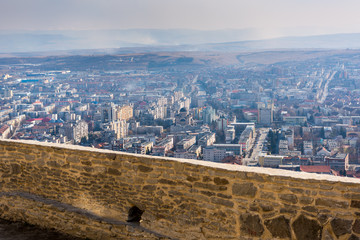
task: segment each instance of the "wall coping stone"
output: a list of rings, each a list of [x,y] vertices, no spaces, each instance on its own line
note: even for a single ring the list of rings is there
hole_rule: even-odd
[[[154,159],[166,161],[185,163],[219,169],[222,169],[230,171],[235,171],[252,173],[269,175],[271,176],[288,177],[296,179],[313,180],[334,182],[351,183],[360,184],[360,179],[346,177],[342,177],[324,174],[307,173],[303,172],[298,172],[287,170],[269,168],[257,167],[250,167],[238,165],[227,164],[211,162],[200,160],[186,159],[163,157],[145,155],[128,153],[110,150],[93,148],[76,145],[60,144],[44,142],[40,142],[31,140],[21,140],[1,139],[0,142],[15,143],[20,143],[28,145],[34,145],[47,147],[90,152],[99,153],[109,153],[119,155],[136,157],[141,158]]]

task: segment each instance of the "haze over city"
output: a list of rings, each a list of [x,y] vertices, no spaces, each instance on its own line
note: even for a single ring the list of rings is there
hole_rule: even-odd
[[[344,239],[360,239],[360,24],[358,1],[260,0],[104,0],[0,0],[0,31],[0,239],[8,240],[43,239],[110,239],[295,239],[299,240]]]
[[[81,48],[104,48],[131,47],[147,45],[165,45],[198,44],[268,39],[289,36],[302,36],[347,33],[360,33],[360,20],[357,16],[360,3],[354,0],[337,1],[333,0],[305,1],[296,0],[292,1],[281,0],[269,1],[264,0],[250,1],[224,0],[226,1],[202,0],[193,1],[139,0],[130,1],[118,0],[99,1],[93,0],[86,1],[80,0],[50,1],[42,0],[28,1],[24,0],[5,0],[0,2],[0,7],[3,11],[0,17],[1,52],[40,51],[43,44],[43,50],[65,50]],[[313,47],[322,46],[318,44]]]

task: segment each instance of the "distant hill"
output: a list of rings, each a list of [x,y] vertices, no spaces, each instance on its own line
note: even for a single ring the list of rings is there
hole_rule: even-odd
[[[248,41],[230,42],[226,43],[212,44],[200,45],[198,50],[205,49],[203,50],[228,51],[250,50],[277,49],[309,49],[313,48],[320,49],[360,49],[360,33],[353,33],[351,34],[341,34],[323,35],[315,36],[293,37],[286,37],[271,39]]]
[[[360,33],[323,35],[316,36],[294,37],[286,37],[270,39],[261,39],[261,35],[255,30],[225,30],[217,31],[179,30],[130,29],[130,30],[75,31],[9,32],[0,31],[0,53],[17,53],[14,55],[28,55],[28,53],[45,53],[62,54],[97,53],[101,54],[106,53],[129,53],[159,51],[240,51],[273,49],[308,49],[312,48],[333,49],[360,49]]]

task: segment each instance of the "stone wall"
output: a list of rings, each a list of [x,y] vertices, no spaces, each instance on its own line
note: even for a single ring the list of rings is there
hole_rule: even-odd
[[[48,228],[53,228],[76,236],[94,239],[272,239],[276,238],[309,239],[359,239],[360,233],[360,180],[330,176],[307,174],[275,169],[253,168],[191,160],[151,157],[72,146],[20,141],[2,140],[0,144],[0,217],[9,220],[21,220]],[[141,224],[127,222],[129,209],[135,205],[143,211]]]

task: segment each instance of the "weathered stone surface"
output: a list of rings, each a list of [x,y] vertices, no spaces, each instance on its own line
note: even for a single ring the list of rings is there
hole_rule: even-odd
[[[321,184],[320,187],[320,189],[327,190],[332,190],[333,188],[333,186],[327,185],[325,185]]]
[[[302,207],[302,209],[308,212],[315,213],[319,212],[318,211],[318,209],[316,207],[312,206],[306,206]]]
[[[80,161],[79,157],[78,156],[74,156],[72,155],[68,157],[67,156],[66,160],[71,163],[79,163]]]
[[[311,197],[305,196],[300,196],[299,198],[299,202],[302,204],[307,204],[305,205],[310,204],[315,200]]]
[[[234,195],[241,196],[247,196],[254,197],[257,191],[257,189],[254,185],[253,183],[234,183],[233,187],[232,188],[232,192]]]
[[[108,168],[107,173],[113,175],[117,175],[117,176],[121,175],[121,173],[118,169],[112,168]]]
[[[352,223],[353,222],[352,220],[348,220],[339,218],[335,218],[330,222],[332,227],[333,231],[337,237],[341,236],[347,233],[351,233]]]
[[[144,172],[149,172],[153,171],[153,168],[141,165],[139,165],[138,168],[139,171]]]
[[[347,208],[349,207],[349,203],[348,202],[336,200],[328,198],[319,198],[315,200],[315,205],[328,207],[333,208],[331,207],[343,208]]]
[[[201,194],[208,196],[213,196],[216,194],[214,192],[208,191],[200,191]]]
[[[220,198],[213,197],[212,199],[211,197],[211,202],[213,203],[222,205],[228,207],[232,208],[234,205],[235,204],[231,201]]]
[[[298,188],[290,188],[289,190],[293,193],[299,194],[303,194],[305,191],[304,189]]]
[[[36,159],[37,158],[33,155],[26,154],[25,156],[25,160],[30,161],[32,161]]]
[[[328,223],[328,221],[331,216],[330,216],[327,214],[319,214],[317,218],[321,225],[324,225],[327,221]]]
[[[351,200],[351,205],[349,205],[353,208],[360,208],[360,201],[355,200]]]
[[[240,227],[242,234],[249,236],[256,237],[257,237],[261,236],[263,233],[264,232],[264,228],[261,222],[261,220],[259,216],[257,215],[253,215],[249,213],[245,213],[240,216],[241,228]]]
[[[187,176],[186,180],[190,182],[194,182],[199,180],[199,179],[191,176]]]
[[[289,203],[296,204],[298,201],[297,196],[293,194],[279,194],[279,198],[284,201]]]
[[[229,181],[228,180],[223,178],[215,177],[214,179],[214,183],[217,185],[225,185],[229,184]]]
[[[81,161],[81,164],[88,166],[91,166],[92,164],[92,162],[87,160],[83,161]]]
[[[354,232],[358,234],[360,234],[360,219],[356,219],[354,222],[352,229],[353,231]]]
[[[203,180],[201,181],[205,182],[209,182],[212,181],[212,178],[208,176],[203,176]]]
[[[299,207],[295,205],[290,205],[286,204],[281,208],[280,209],[280,213],[285,213],[294,214],[294,215],[296,214],[298,209],[299,209]]]
[[[223,193],[218,193],[217,196],[223,198],[227,199],[231,199],[233,197],[231,195],[221,194]]]
[[[337,238],[330,233],[328,229],[324,229],[322,235],[322,239],[325,240],[334,240]]]
[[[21,172],[21,166],[19,164],[13,163],[11,165],[11,174],[20,174]]]
[[[59,163],[55,161],[48,161],[47,164],[48,166],[53,167],[61,167]]]
[[[321,239],[322,229],[321,225],[315,220],[311,219],[308,218],[303,215],[301,215],[293,222],[292,227],[297,239],[298,240],[306,240],[310,239],[315,240],[319,240]]]
[[[347,239],[350,240],[360,240],[360,237],[357,236],[353,234]]]
[[[156,186],[154,185],[145,185],[143,188],[143,190],[148,191],[155,191],[156,190]]]
[[[350,193],[345,193],[344,196],[346,198],[354,200],[360,200],[360,194]]]
[[[274,193],[270,192],[266,192],[260,191],[260,198],[266,199],[267,200],[271,199],[274,200],[275,198],[275,197]]]
[[[227,190],[227,187],[225,186],[220,186],[207,183],[195,182],[194,186],[215,191],[222,191]]]
[[[280,216],[273,219],[267,220],[264,223],[267,228],[271,233],[273,237],[282,238],[290,238],[291,236],[289,221],[290,220],[284,217],[286,216]]]
[[[261,209],[263,210],[261,211],[267,212],[272,211],[274,210],[274,206],[270,203],[268,202],[260,202],[259,204]]]
[[[174,181],[166,179],[159,179],[158,182],[164,184],[172,185],[176,185],[178,184]]]
[[[280,172],[275,175],[265,173],[256,173],[249,169],[244,170],[237,166],[231,166],[231,170],[214,166],[209,167],[197,162],[179,162],[173,160],[115,153],[107,153],[94,149],[90,151],[73,149],[69,150],[64,147],[47,147],[34,145],[25,151],[21,150],[24,143],[11,143],[13,150],[9,153],[0,140],[0,187],[6,191],[25,191],[47,197],[53,201],[81,206],[84,211],[97,212],[107,216],[113,216],[117,219],[125,219],[128,208],[133,204],[145,208],[144,220],[140,225],[152,231],[164,233],[176,239],[271,239],[279,238],[318,239],[322,235],[323,239],[336,239],[335,234],[341,239],[356,239],[360,231],[360,185],[355,179],[337,180],[332,175],[329,182],[324,175],[321,180],[311,179],[299,179],[295,176],[282,176]],[[59,210],[53,207],[51,215],[44,207],[45,202],[31,201],[31,206],[24,208],[24,199],[5,199],[0,196],[0,217],[5,216],[23,219],[27,214],[37,221],[60,225],[68,222],[73,232],[80,232],[86,237],[113,239],[148,239],[145,233],[140,233],[129,227],[118,228],[115,232],[115,226],[103,228],[102,223],[88,224],[88,214],[74,220],[64,208]],[[235,221],[240,217],[240,222]]]

